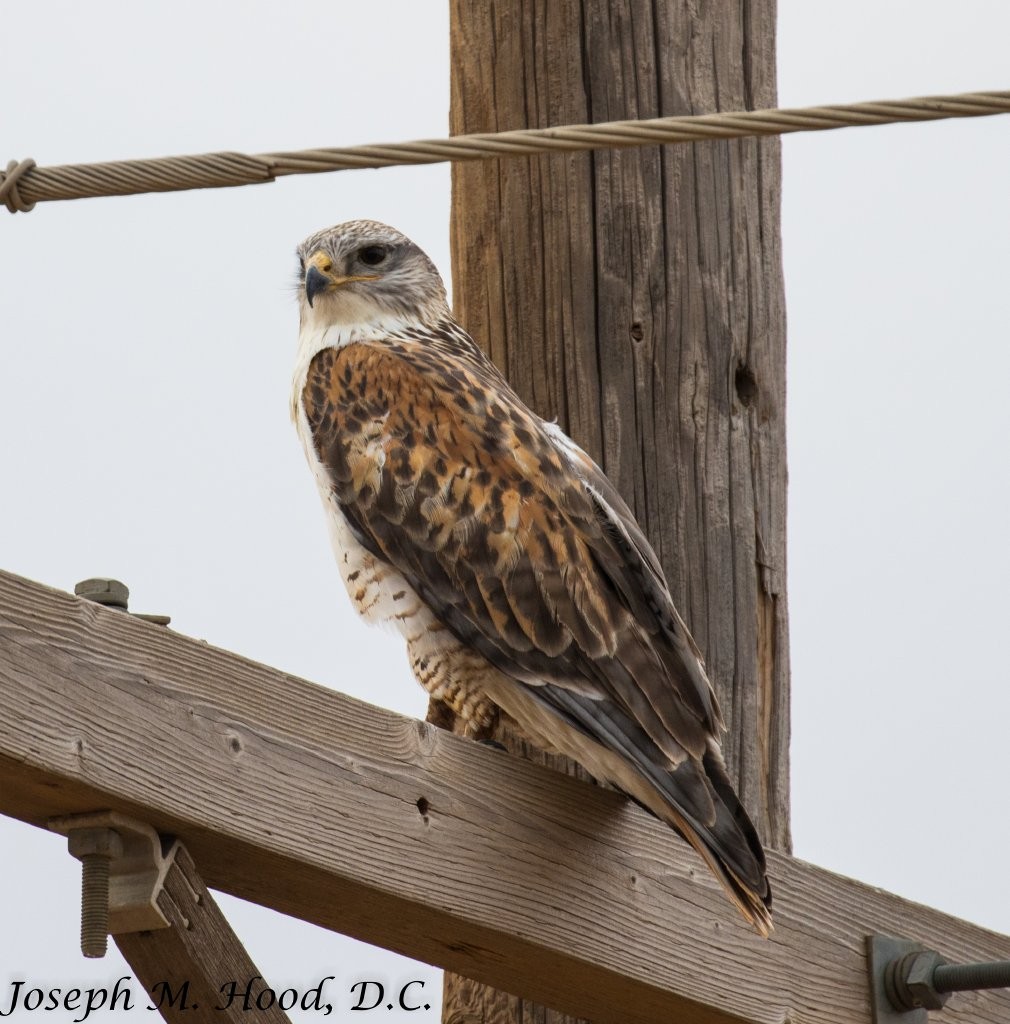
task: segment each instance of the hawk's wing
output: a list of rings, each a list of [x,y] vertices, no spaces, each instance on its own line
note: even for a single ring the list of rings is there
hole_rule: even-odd
[[[646,805],[684,832],[721,876],[749,918],[764,927],[769,899],[760,844],[725,775],[716,739],[722,721],[698,652],[672,603],[659,563],[624,502],[597,466],[560,431],[531,414],[487,361],[466,352],[453,358],[437,345],[394,339],[375,345],[355,344],[318,353],[309,369],[303,400],[316,451],[332,481],[334,495],[361,544],[394,566],[456,637],[473,648],[558,717],[559,727],[574,728],[622,757],[662,798]]]

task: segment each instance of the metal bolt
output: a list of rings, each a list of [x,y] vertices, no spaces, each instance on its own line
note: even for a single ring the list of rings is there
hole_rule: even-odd
[[[77,583],[74,589],[75,595],[106,606],[126,610],[128,607],[129,591],[126,585],[117,580],[108,578],[92,578]]]
[[[108,903],[109,889],[109,858],[99,855],[87,855],[82,858],[81,949],[85,958],[102,958],[106,954],[109,917]]]
[[[109,921],[109,885],[111,860],[123,854],[122,838],[113,830],[108,828],[84,828],[71,830],[68,835],[69,853],[82,861],[81,942],[82,954],[87,958],[103,958],[106,952]]]
[[[124,611],[128,610],[129,591],[126,585],[117,580],[108,578],[92,578],[75,584],[75,595],[105,606]],[[167,626],[171,621],[170,616],[158,614],[140,613],[132,613],[134,618],[138,618],[155,624]]]
[[[1010,961],[996,961],[958,965],[943,964],[937,967],[933,976],[933,984],[938,993],[948,993],[958,991],[1010,987]]]
[[[930,1010],[941,1009],[947,1002],[951,993],[958,991],[1010,987],[1010,961],[1000,961],[951,965],[935,951],[921,950],[908,953],[891,961],[885,969],[884,982],[887,996],[895,1008],[904,1011],[919,1008]]]

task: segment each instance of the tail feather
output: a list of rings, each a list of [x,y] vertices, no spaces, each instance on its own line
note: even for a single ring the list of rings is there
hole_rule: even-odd
[[[772,930],[771,894],[766,872],[765,856],[757,832],[732,787],[715,739],[710,739],[701,758],[686,756],[675,767],[638,723],[612,701],[596,700],[549,684],[527,691],[537,705],[550,707],[554,714],[563,714],[572,728],[558,731],[556,718],[548,730],[531,714],[533,704],[511,702],[514,691],[493,697],[532,736],[553,735],[553,747],[577,760],[596,778],[612,783],[673,828],[699,853],[745,918],[766,938]]]
[[[707,778],[715,791],[717,814],[715,824],[684,836],[706,861],[745,917],[766,938],[773,929],[771,913],[772,897],[766,871],[765,855],[755,829],[730,784],[718,753],[710,750],[703,760]]]
[[[719,752],[713,742],[701,762],[689,759],[672,771],[664,771],[651,764],[643,773],[655,791],[655,798],[644,802],[648,809],[673,827],[700,855],[743,915],[763,937],[767,937],[773,929],[771,914],[772,898],[766,871],[765,855],[756,831],[731,785]],[[688,810],[689,804],[698,802],[684,798],[695,787],[704,787],[711,799],[714,815],[702,821]]]

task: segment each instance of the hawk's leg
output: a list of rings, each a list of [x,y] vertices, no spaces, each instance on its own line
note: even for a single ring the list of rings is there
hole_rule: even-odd
[[[429,695],[428,721],[455,734],[478,740],[495,738],[499,720],[499,710],[496,704],[485,695],[482,683],[487,674],[497,672],[484,658],[461,643],[421,603],[406,624],[409,663],[416,678]]]
[[[499,709],[493,705],[485,705],[482,709],[482,714],[477,718],[464,718],[446,701],[430,696],[426,720],[437,727],[468,738],[502,749],[507,749],[494,738],[498,730]]]
[[[457,717],[455,712],[447,703],[434,697],[430,697],[426,717],[426,721],[441,729],[454,733]]]

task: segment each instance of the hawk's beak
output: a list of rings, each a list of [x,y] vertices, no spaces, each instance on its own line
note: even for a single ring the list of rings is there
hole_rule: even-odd
[[[313,301],[316,295],[325,290],[331,285],[332,280],[314,265],[310,265],[307,270],[304,285],[306,298],[310,307],[313,305]]]
[[[333,262],[324,252],[317,252],[308,260],[304,285],[306,298],[311,308],[315,297],[322,292],[356,281],[376,280],[380,275],[358,275],[340,276],[333,273]]]

